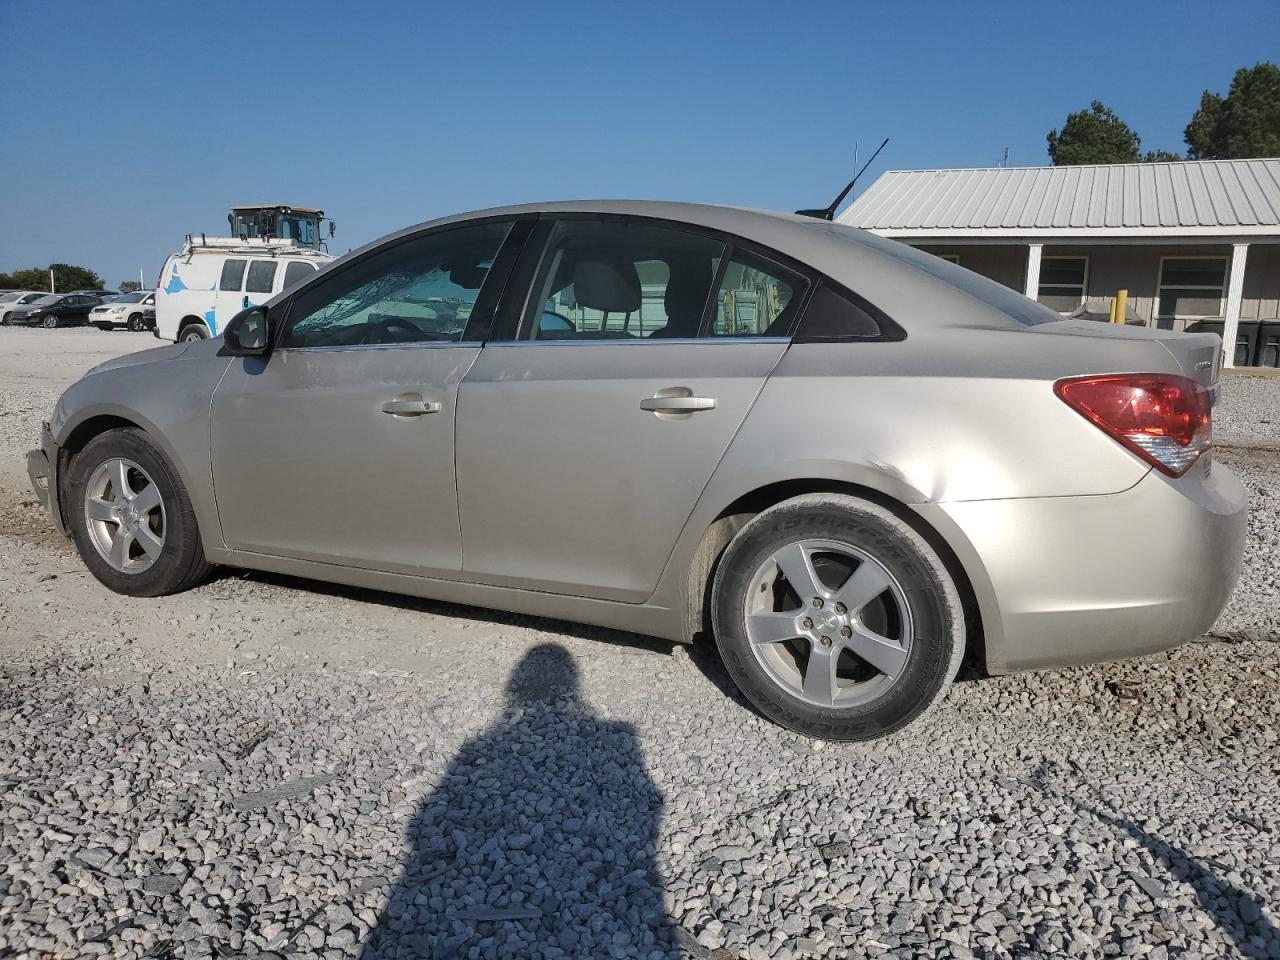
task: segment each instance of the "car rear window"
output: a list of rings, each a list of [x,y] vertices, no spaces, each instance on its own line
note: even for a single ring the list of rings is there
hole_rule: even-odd
[[[815,292],[808,305],[795,335],[796,341],[807,342],[841,341],[852,339],[872,339],[881,337],[886,331],[870,306],[865,306],[837,290],[828,282],[823,282]]]
[[[223,291],[240,291],[246,264],[246,260],[229,259],[224,262],[219,283],[219,289]]]
[[[311,276],[315,271],[313,267],[308,263],[301,261],[294,261],[287,264],[286,269],[284,283],[284,288],[287,289],[304,280]]]
[[[273,261],[259,260],[250,261],[245,290],[252,293],[270,293],[277,267],[277,263]]]

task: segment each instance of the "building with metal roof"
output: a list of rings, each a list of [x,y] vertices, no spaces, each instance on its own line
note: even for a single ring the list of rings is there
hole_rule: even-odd
[[[1227,353],[1228,364],[1280,366],[1280,157],[1243,160],[1020,168],[897,170],[884,173],[836,219],[842,222],[917,246],[995,279],[1065,313],[1105,317],[1122,289],[1130,321],[1173,329],[1214,330],[1236,347]]]

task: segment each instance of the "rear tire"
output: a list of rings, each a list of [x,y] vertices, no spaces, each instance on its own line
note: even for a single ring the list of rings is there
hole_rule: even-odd
[[[129,596],[154,597],[189,589],[206,576],[212,566],[206,561],[195,514],[184,484],[166,455],[139,429],[113,429],[94,438],[70,461],[65,511],[76,548],[92,574],[109,589]]]
[[[768,718],[801,734],[829,740],[866,740],[890,734],[920,716],[944,696],[959,667],[965,648],[965,624],[958,590],[944,563],[919,533],[888,509],[845,494],[812,494],[794,498],[760,513],[742,528],[724,552],[713,583],[712,610],[715,636],[725,667],[740,690]]]
[[[208,339],[209,337],[208,329],[202,324],[190,323],[183,327],[179,334],[178,341],[196,341]]]

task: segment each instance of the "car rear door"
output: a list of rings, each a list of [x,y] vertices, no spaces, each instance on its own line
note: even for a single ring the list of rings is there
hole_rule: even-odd
[[[460,387],[456,456],[465,571],[468,580],[636,603],[651,595],[676,539],[718,462],[788,344],[787,332],[804,299],[808,281],[798,273],[768,262],[731,240],[671,224],[617,217],[580,217],[544,223],[515,276],[528,278],[527,306],[515,316],[506,316]]]
[[[235,358],[214,395],[211,413],[211,444],[215,493],[225,544],[235,550],[427,576],[456,576],[462,564],[454,470],[454,416],[458,383],[478,355],[503,283],[494,261],[512,228],[511,220],[475,222],[398,239],[366,253],[288,300],[275,348],[267,358]],[[467,306],[474,323],[449,322]],[[428,302],[434,305],[431,325],[419,323]]]
[[[67,298],[63,306],[62,319],[71,324],[78,324],[86,321],[92,304],[97,302],[88,297],[81,295],[75,295]]]

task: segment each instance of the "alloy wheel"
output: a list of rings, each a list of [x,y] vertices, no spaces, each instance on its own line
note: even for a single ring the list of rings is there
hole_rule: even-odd
[[[753,655],[775,683],[807,704],[829,708],[845,708],[868,703],[890,689],[905,667],[912,647],[913,617],[905,592],[885,566],[859,547],[833,540],[804,540],[785,545],[772,553],[757,569],[743,606],[746,631]]]
[[[164,503],[155,482],[136,462],[121,458],[112,458],[95,468],[85,488],[84,510],[91,541],[99,554],[112,568],[120,572],[134,574],[144,572],[161,557],[166,531]]]

